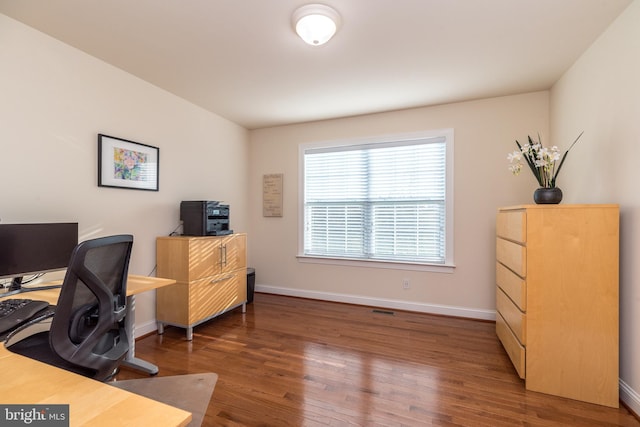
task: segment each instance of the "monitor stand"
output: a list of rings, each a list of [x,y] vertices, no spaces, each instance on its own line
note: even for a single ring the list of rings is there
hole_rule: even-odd
[[[60,285],[49,285],[29,287],[22,287],[23,276],[13,278],[7,292],[1,295],[3,297],[11,296],[25,292],[38,291],[42,290],[57,289],[62,287],[61,283]]]
[[[22,286],[21,286],[23,278],[23,276],[18,276],[20,277],[15,277],[13,278],[10,286],[9,287],[9,292],[13,291],[17,291],[21,290]]]

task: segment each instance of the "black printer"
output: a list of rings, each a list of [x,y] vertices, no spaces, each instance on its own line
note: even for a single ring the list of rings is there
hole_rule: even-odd
[[[192,236],[214,236],[232,234],[234,231],[229,229],[229,205],[224,205],[217,201],[182,201],[180,205],[180,218],[183,222],[183,235]]]

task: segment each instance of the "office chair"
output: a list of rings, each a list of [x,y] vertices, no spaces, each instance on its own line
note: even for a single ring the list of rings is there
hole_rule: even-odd
[[[132,235],[117,235],[84,241],[78,244],[72,253],[49,330],[31,335],[11,345],[11,335],[7,340],[10,351],[101,381],[110,379],[129,349],[124,322],[126,305],[126,283],[133,240]],[[18,334],[23,330],[45,319],[39,318],[32,321],[12,333]]]

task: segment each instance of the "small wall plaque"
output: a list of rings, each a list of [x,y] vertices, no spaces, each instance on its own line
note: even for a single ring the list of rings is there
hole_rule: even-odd
[[[282,209],[283,201],[283,174],[265,174],[263,177],[263,217],[282,217],[283,215]]]

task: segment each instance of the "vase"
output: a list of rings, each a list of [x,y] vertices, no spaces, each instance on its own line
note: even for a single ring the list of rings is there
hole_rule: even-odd
[[[550,188],[539,187],[541,188],[536,189],[534,193],[534,200],[536,204],[558,204],[562,201],[563,194],[560,188],[556,187]]]

